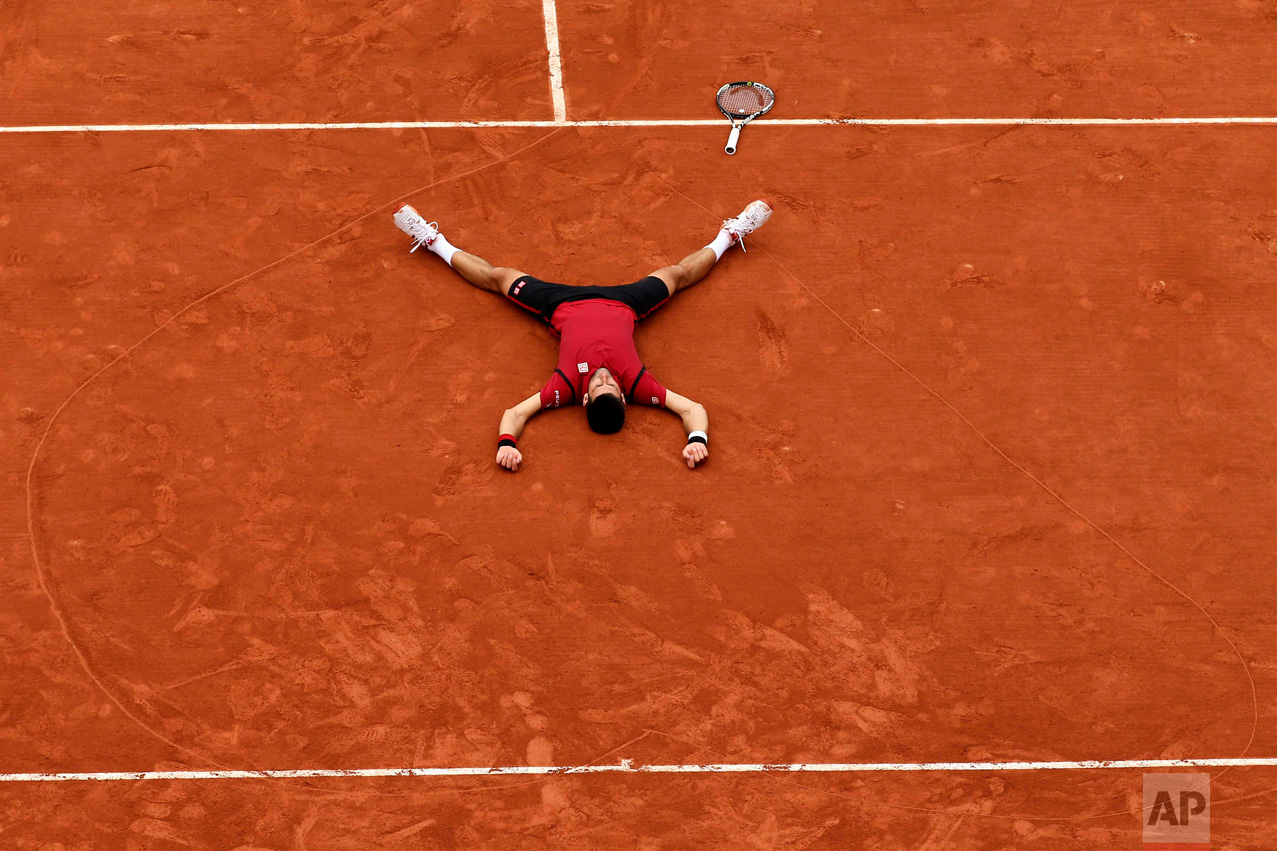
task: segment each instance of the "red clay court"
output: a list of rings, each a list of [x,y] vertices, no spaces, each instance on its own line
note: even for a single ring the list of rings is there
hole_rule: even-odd
[[[1277,7],[1272,0],[1076,3],[784,0],[699,4],[570,0],[89,4],[16,2],[0,6],[0,473],[0,847],[20,849],[395,849],[1141,849],[1145,771],[1210,771],[1212,849],[1277,846],[1277,593],[1273,589],[1277,456]],[[677,417],[636,408],[618,436],[599,438],[574,411],[534,419],[520,443],[527,465],[513,476],[492,463],[500,411],[536,390],[555,361],[549,330],[408,247],[389,215],[404,200],[438,221],[457,246],[554,281],[619,285],[682,257],[755,196],[772,200],[773,221],[639,330],[640,353],[665,384],[708,407],[712,458],[689,472]],[[728,158],[713,91],[737,78],[770,83],[779,99]]]

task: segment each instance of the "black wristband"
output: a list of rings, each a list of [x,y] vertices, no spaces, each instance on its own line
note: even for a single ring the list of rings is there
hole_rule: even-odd
[[[510,447],[516,447],[516,443],[514,439],[508,437],[504,437],[499,440],[498,444],[498,448],[509,446]]]
[[[707,445],[707,441],[706,438],[698,434],[694,434],[688,438],[688,444],[695,443],[699,443],[703,445]]]

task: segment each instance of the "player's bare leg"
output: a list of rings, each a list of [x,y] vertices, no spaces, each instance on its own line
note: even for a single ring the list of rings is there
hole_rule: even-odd
[[[451,263],[453,268],[461,277],[474,286],[504,295],[508,292],[513,282],[527,273],[508,267],[495,267],[481,257],[461,250],[453,255]]]
[[[754,201],[738,216],[726,221],[713,241],[705,247],[685,257],[679,264],[655,270],[651,275],[665,282],[671,296],[677,291],[691,286],[702,280],[725,251],[733,245],[742,243],[743,237],[752,233],[760,227],[770,218],[772,210],[766,202]]]
[[[677,265],[664,267],[653,272],[652,276],[661,279],[666,285],[671,295],[678,291],[694,285],[704,278],[719,258],[711,248],[705,247],[682,259]]]
[[[412,252],[423,246],[443,259],[465,280],[474,286],[505,295],[514,281],[526,273],[507,267],[495,267],[482,257],[462,251],[451,245],[438,229],[437,223],[427,222],[412,206],[404,205],[394,215],[395,225],[415,240]]]

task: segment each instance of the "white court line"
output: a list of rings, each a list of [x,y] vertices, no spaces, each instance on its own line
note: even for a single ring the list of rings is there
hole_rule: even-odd
[[[565,120],[540,120],[338,122],[278,123],[215,123],[39,125],[0,126],[0,134],[109,132],[244,131],[364,130],[524,128],[727,127],[724,119],[593,120]],[[1132,126],[1225,125],[1277,125],[1277,117],[1271,116],[1235,117],[1147,118],[972,118],[892,119],[856,118],[790,119],[762,119],[751,122],[751,127],[836,126],[904,127],[993,126]],[[561,100],[556,102],[556,115],[563,107]]]
[[[555,124],[563,124],[566,120],[566,108],[563,84],[561,56],[555,0],[543,0],[543,13],[549,61],[549,73]]]
[[[691,774],[946,772],[1048,771],[1244,767],[1277,767],[1277,758],[1206,758],[1202,759],[1094,760],[1076,761],[1010,762],[861,763],[727,764],[633,764],[629,759],[613,765],[467,767],[360,769],[234,770],[186,770],[127,772],[0,773],[0,782],[130,781],[341,778],[487,777],[494,776],[537,776],[581,774]]]

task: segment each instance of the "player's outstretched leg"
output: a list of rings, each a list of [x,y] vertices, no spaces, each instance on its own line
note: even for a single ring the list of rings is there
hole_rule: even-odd
[[[702,280],[713,266],[732,245],[741,244],[743,250],[743,238],[761,227],[771,217],[772,209],[765,201],[757,200],[749,204],[741,214],[725,222],[713,241],[705,247],[687,256],[675,266],[665,267],[654,272],[653,276],[663,280],[672,296],[677,290],[687,288]]]
[[[415,240],[411,251],[415,251],[424,245],[428,250],[438,255],[469,283],[477,287],[505,295],[515,280],[526,273],[507,267],[495,267],[479,256],[462,251],[451,244],[439,231],[437,223],[429,222],[410,205],[403,205],[393,216],[396,226]]]

